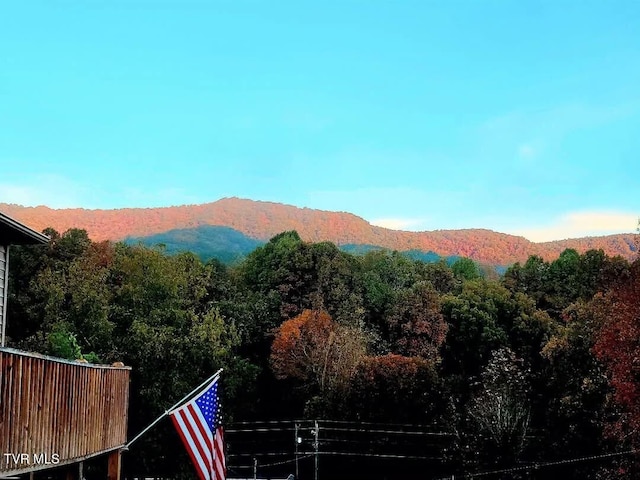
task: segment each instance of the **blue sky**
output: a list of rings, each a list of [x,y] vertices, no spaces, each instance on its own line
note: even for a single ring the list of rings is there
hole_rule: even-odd
[[[377,224],[411,230],[487,228],[539,240],[635,231],[640,211],[640,2],[630,1],[353,1],[51,0],[44,2],[25,1],[0,3],[0,202],[57,207],[111,208],[163,206],[210,202],[228,196],[280,202],[297,206],[351,212]]]

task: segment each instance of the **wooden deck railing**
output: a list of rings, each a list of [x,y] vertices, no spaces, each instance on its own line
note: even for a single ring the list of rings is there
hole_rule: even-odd
[[[33,471],[76,462],[103,453],[118,449],[126,443],[130,367],[100,366],[69,361],[9,349],[0,348],[0,477]]]

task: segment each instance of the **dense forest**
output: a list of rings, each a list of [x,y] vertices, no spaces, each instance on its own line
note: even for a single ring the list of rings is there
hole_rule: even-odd
[[[260,420],[307,419],[423,425],[448,434],[451,439],[441,453],[441,462],[457,475],[628,451],[637,446],[640,436],[640,261],[608,256],[600,249],[580,254],[569,248],[551,263],[536,255],[511,266],[501,277],[480,268],[470,259],[425,263],[394,252],[374,250],[358,255],[343,252],[335,244],[305,242],[294,230],[278,234],[231,268],[214,259],[204,262],[191,253],[169,255],[159,248],[91,240],[85,230],[71,229],[61,234],[48,228],[51,241],[47,246],[12,247],[8,322],[9,345],[38,352],[101,363],[120,361],[132,367],[129,436],[133,436],[210,374],[223,366],[222,402],[226,424]],[[170,422],[163,422],[124,455],[125,476],[185,477],[194,475]],[[570,470],[546,469],[545,478],[631,479],[639,476],[635,455],[619,455],[572,464]],[[534,478],[527,470],[499,478]],[[229,437],[229,453],[235,448]]]

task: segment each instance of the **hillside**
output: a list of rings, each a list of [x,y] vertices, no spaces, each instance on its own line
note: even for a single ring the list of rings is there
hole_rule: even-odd
[[[189,229],[178,229],[143,237],[126,237],[123,242],[132,245],[140,244],[150,247],[159,247],[169,254],[175,254],[183,252],[190,252],[195,254],[204,262],[214,258],[226,264],[233,264],[240,261],[259,246],[264,245],[265,241],[253,239],[234,229],[227,227],[207,225]],[[432,263],[444,260],[451,265],[459,256],[442,257],[433,252],[425,252],[417,250],[399,252],[409,258],[427,263]],[[361,255],[374,250],[384,250],[383,246],[346,244],[339,247],[343,251],[355,255]]]
[[[172,254],[187,251],[193,252],[204,261],[215,258],[225,263],[231,264],[242,259],[249,253],[265,242],[253,239],[229,227],[204,225],[190,229],[178,229],[143,237],[127,237],[124,241],[129,244],[141,244],[151,247],[158,245],[163,245],[166,252]]]
[[[145,237],[177,229],[188,229],[206,225],[230,227],[253,239],[264,241],[285,230],[296,230],[305,241],[331,241],[340,245],[353,244],[374,245],[401,251],[416,250],[424,252],[434,252],[442,256],[465,256],[484,263],[503,265],[526,260],[529,255],[536,254],[548,259],[556,258],[565,248],[574,248],[580,252],[593,248],[602,248],[608,255],[621,255],[629,259],[634,257],[636,249],[634,235],[628,234],[566,240],[543,243],[533,243],[524,238],[483,229],[443,230],[424,232],[405,232],[374,226],[361,218],[349,213],[323,211],[274,203],[234,198],[225,198],[212,203],[159,208],[118,209],[114,210],[62,209],[57,210],[42,206],[26,207],[10,204],[0,204],[0,210],[37,230],[50,226],[61,232],[74,227],[86,229],[93,240],[122,240],[128,237]]]

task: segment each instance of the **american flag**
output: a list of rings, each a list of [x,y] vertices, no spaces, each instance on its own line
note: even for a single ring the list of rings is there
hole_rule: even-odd
[[[225,480],[226,474],[226,467],[224,453],[223,429],[221,425],[221,415],[218,396],[218,378],[216,378],[197,396],[186,404],[169,413],[173,422],[195,466],[201,480]]]

